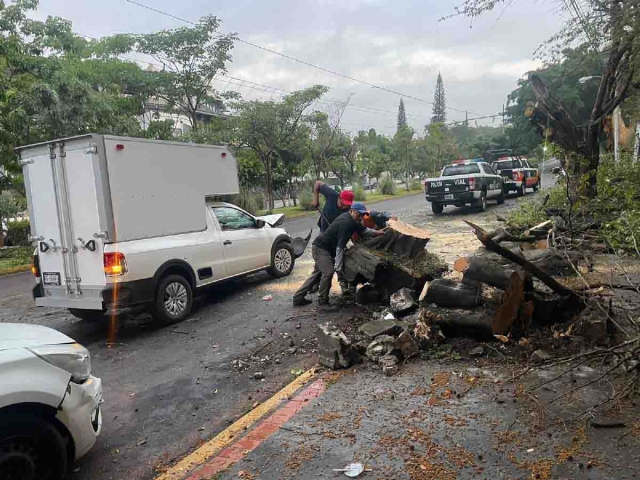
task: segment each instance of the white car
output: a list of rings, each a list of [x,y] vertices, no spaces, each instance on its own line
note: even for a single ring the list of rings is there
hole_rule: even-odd
[[[101,379],[91,376],[91,362],[89,352],[69,337],[48,327],[24,324],[0,323],[0,479],[5,480],[58,480],[64,478],[69,463],[81,457],[91,449],[101,431],[102,423],[101,407],[102,397]]]

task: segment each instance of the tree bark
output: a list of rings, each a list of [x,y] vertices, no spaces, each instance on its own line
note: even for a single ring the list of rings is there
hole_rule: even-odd
[[[477,308],[470,310],[447,308],[431,307],[426,310],[426,317],[428,322],[432,325],[439,327],[446,337],[470,337],[480,341],[489,340],[493,339],[492,327],[494,320],[494,312],[489,308]]]
[[[425,283],[424,287],[420,296],[420,303],[424,306],[435,304],[441,307],[462,308],[475,308],[483,303],[481,291],[477,289],[449,279],[437,279],[430,282]]]

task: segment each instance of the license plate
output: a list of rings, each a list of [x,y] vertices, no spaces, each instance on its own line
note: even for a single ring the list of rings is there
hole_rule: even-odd
[[[454,199],[454,195],[452,194],[448,194],[444,196],[445,200],[450,200]]]
[[[43,281],[45,285],[61,285],[61,280],[60,273],[56,272],[57,273],[44,272],[43,275]]]

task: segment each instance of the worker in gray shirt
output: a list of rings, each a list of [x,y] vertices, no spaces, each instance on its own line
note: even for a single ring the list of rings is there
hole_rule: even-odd
[[[320,277],[320,285],[318,295],[318,305],[325,306],[329,304],[329,294],[334,273],[342,274],[344,266],[344,252],[348,242],[353,234],[357,233],[361,236],[373,236],[383,234],[383,232],[368,229],[362,225],[362,217],[367,211],[365,205],[357,202],[352,204],[351,209],[334,220],[326,231],[320,233],[313,243],[312,248],[312,256],[315,262],[314,269],[311,275],[293,296],[293,306],[302,306],[312,303],[306,297],[317,281],[318,274]]]

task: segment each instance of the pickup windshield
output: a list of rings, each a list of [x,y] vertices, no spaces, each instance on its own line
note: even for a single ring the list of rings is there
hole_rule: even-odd
[[[493,168],[497,170],[511,169],[515,169],[520,168],[516,161],[510,160],[507,160],[503,161],[499,161],[492,164]]]
[[[453,176],[458,175],[477,174],[481,173],[478,164],[469,164],[467,165],[452,165],[445,167],[443,171],[442,176]]]

